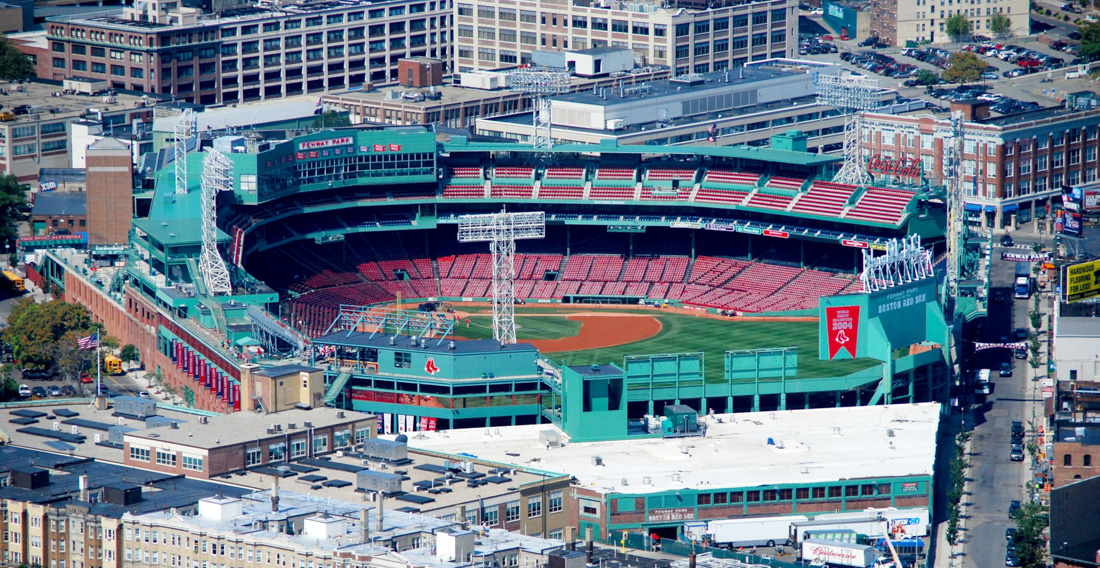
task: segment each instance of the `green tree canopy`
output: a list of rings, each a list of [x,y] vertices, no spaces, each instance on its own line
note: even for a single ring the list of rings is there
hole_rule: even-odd
[[[968,83],[977,81],[986,68],[986,64],[974,53],[966,51],[962,51],[951,54],[948,60],[948,66],[943,74],[943,78],[950,83]]]
[[[333,111],[324,111],[313,120],[312,125],[313,128],[334,128],[351,126],[351,122],[346,113],[342,113]]]
[[[18,183],[14,175],[0,176],[0,240],[7,242],[18,237],[16,226],[20,208],[26,205],[26,187]]]
[[[82,306],[57,300],[39,304],[29,298],[15,304],[9,319],[9,326],[3,331],[3,339],[12,346],[15,359],[25,368],[47,369],[68,366],[64,371],[72,376],[80,371],[75,361],[68,361],[72,365],[63,365],[65,355],[72,359],[82,359],[87,353],[76,349],[77,338],[91,334],[98,326],[93,324],[88,310]]]
[[[935,72],[927,69],[920,69],[915,77],[915,79],[923,85],[934,85],[938,83],[939,78]]]
[[[19,51],[17,47],[4,35],[0,34],[0,79],[9,80],[18,80],[35,76],[35,69],[25,54]]]
[[[1100,60],[1100,21],[1082,25],[1079,29],[1081,36],[1079,51],[1079,55],[1089,61],[1093,61]]]
[[[964,15],[958,13],[945,20],[945,32],[955,41],[959,41],[969,36],[971,32],[971,23]]]
[[[119,357],[122,361],[131,362],[131,363],[140,361],[140,353],[137,347],[131,344],[126,344],[121,349]]]
[[[1045,546],[1043,533],[1048,523],[1048,518],[1045,507],[1033,502],[1025,502],[1018,510],[1016,514],[1017,532],[1014,537],[1018,565],[1025,568],[1041,568],[1045,566]]]
[[[1010,37],[1012,34],[1012,25],[1011,20],[1007,15],[1000,13],[994,13],[989,20],[989,27],[991,32],[997,37],[1003,39]]]

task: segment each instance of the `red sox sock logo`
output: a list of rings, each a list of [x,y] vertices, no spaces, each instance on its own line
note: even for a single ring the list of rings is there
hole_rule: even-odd
[[[439,368],[434,364],[434,358],[428,358],[428,359],[425,365],[425,371],[431,375],[433,375],[439,372]]]

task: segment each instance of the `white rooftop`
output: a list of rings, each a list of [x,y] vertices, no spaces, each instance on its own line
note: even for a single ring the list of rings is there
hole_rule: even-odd
[[[247,130],[253,126],[304,118],[312,115],[317,108],[317,96],[299,96],[264,102],[244,104],[231,107],[209,109],[195,114],[199,132],[204,132],[208,130],[223,131],[228,129]],[[156,117],[153,124],[153,132],[173,132],[176,116]]]
[[[853,407],[716,415],[707,417],[706,437],[666,439],[646,438],[590,443],[567,443],[564,447],[548,449],[538,433],[555,428],[551,424],[419,433],[409,440],[409,447],[453,454],[462,453],[489,460],[563,472],[575,476],[581,485],[597,490],[634,494],[712,487],[744,487],[765,484],[819,483],[847,479],[933,475],[940,407],[937,402],[908,405]],[[594,465],[593,456],[600,456],[603,466]]]

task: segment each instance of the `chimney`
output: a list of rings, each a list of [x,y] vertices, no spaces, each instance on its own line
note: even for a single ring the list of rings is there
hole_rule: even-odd
[[[461,504],[456,506],[456,520],[461,526],[465,527],[466,519],[466,506]]]
[[[379,534],[383,532],[384,505],[384,495],[382,492],[378,492],[377,509],[376,530]]]
[[[571,526],[567,526],[564,530],[564,535],[568,550],[574,551],[576,550],[575,533],[574,534],[575,529]]]
[[[273,484],[271,498],[271,508],[272,512],[277,512],[279,503],[279,477],[274,475],[273,480]]]
[[[88,475],[80,475],[78,478],[79,500],[83,502],[88,502],[89,498]]]
[[[594,530],[592,526],[588,526],[587,529],[586,541],[587,539],[586,561],[588,564],[592,564],[593,546],[593,530]]]
[[[369,541],[368,508],[361,508],[359,513],[360,527],[360,539],[361,543],[365,543]]]

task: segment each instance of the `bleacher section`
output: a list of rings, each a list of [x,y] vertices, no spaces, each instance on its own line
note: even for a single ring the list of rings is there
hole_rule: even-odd
[[[632,168],[598,168],[592,185],[628,185],[633,186],[636,181],[636,171]]]
[[[775,189],[800,190],[805,183],[804,179],[781,177],[776,177],[772,176],[765,184],[763,187]]]
[[[745,198],[749,195],[749,191],[745,191],[730,189],[724,189],[704,187],[700,187],[696,194],[694,201],[696,202],[725,204],[734,205],[741,205]]]
[[[443,190],[442,197],[446,199],[458,199],[481,198],[486,197],[483,185],[446,185]]]
[[[498,166],[493,168],[493,174],[494,178],[523,179],[525,180],[534,178],[534,168],[527,166]]]
[[[460,179],[469,179],[471,178],[479,180],[482,178],[482,172],[480,167],[456,167],[448,169],[448,173],[451,178]]]
[[[681,184],[694,184],[696,173],[696,169],[670,168],[651,168],[646,171],[645,177],[645,181],[658,182],[668,182],[677,181]]]
[[[584,193],[584,188],[575,186],[549,186],[544,184],[540,188],[538,196],[539,200],[546,199],[561,199],[578,200],[583,199]]]
[[[850,185],[821,181],[815,181],[810,187],[809,191],[800,198],[791,211],[824,216],[839,217],[856,188]]]
[[[581,180],[582,184],[585,177],[585,169],[578,167],[547,167],[543,174],[543,180]]]
[[[702,184],[705,185],[713,185],[717,184],[726,185],[732,185],[750,187],[756,187],[761,176],[758,174],[750,172],[737,172],[729,170],[713,169],[706,171]]]
[[[600,187],[594,185],[589,192],[589,199],[596,200],[603,200],[626,201],[633,200],[635,191],[634,187]]]
[[[501,185],[493,184],[490,191],[491,197],[498,198],[513,198],[532,199],[534,188],[530,185]]]
[[[785,210],[792,200],[794,196],[769,193],[763,190],[759,190],[751,196],[745,206],[766,209]]]
[[[871,187],[860,197],[858,201],[847,213],[844,218],[895,225],[899,223],[909,203],[913,200],[915,193],[903,190]]]

